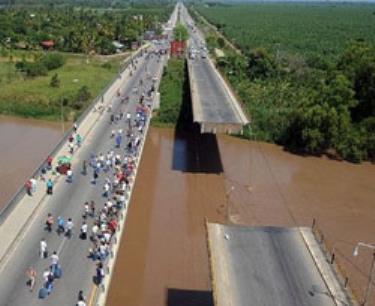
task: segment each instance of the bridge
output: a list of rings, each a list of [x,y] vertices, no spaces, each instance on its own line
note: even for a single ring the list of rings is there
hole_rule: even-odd
[[[82,290],[87,299],[87,305],[104,305],[121,235],[123,230],[129,203],[148,128],[153,106],[158,96],[156,93],[166,60],[166,55],[157,55],[159,46],[147,45],[134,52],[123,70],[92,104],[77,122],[77,131],[82,137],[81,145],[74,144],[73,153],[69,152],[69,138],[73,133],[73,128],[69,130],[51,154],[54,160],[52,165],[55,169],[57,156],[70,156],[73,175],[73,182],[68,182],[65,175],[60,175],[53,170],[45,171],[46,166],[45,162],[35,171],[36,189],[30,196],[23,186],[0,213],[0,304],[16,306],[27,305],[31,306],[42,305],[73,305],[77,303],[78,292]],[[116,207],[107,217],[116,219],[117,223],[103,262],[104,279],[99,284],[95,284],[97,260],[88,258],[89,250],[93,245],[90,239],[82,239],[79,232],[84,221],[88,225],[89,234],[95,221],[93,217],[83,217],[85,213],[84,203],[93,200],[96,204],[96,212],[105,211],[104,202],[111,200]],[[126,179],[122,198],[114,193],[109,197],[103,194],[103,187],[109,178],[114,185],[114,176],[120,168],[110,167],[101,169],[94,184],[92,175],[99,167],[88,163],[93,160],[93,155],[107,155],[112,150],[114,156],[119,155]],[[46,284],[43,274],[51,265],[51,254],[56,251],[63,274],[62,278],[54,280],[52,292],[42,301],[38,296],[38,291]],[[45,227],[47,216],[50,212],[56,221],[59,215],[66,220],[71,217],[74,225],[72,238],[56,233],[56,224],[51,232],[46,231]],[[37,272],[34,291],[30,292],[26,285],[26,271],[31,267]],[[40,258],[40,242],[43,238],[47,242],[48,258]],[[46,195],[46,182],[50,178],[54,184],[52,195]],[[173,29],[178,15],[175,8],[169,23]],[[82,173],[82,162],[87,161],[87,173]],[[145,92],[143,107],[139,102]],[[117,136],[121,134],[121,141],[117,144]],[[171,35],[171,30],[167,30],[166,35]],[[113,139],[112,130],[117,134]]]
[[[193,121],[200,124],[201,133],[240,133],[245,125],[249,124],[249,120],[243,111],[239,102],[223,78],[217,70],[208,54],[203,56],[201,47],[205,45],[203,36],[195,26],[193,21],[185,7],[181,4],[180,14],[181,22],[185,24],[189,30],[189,36],[188,47],[202,52],[193,59],[188,55],[188,68],[192,102],[193,116]]]

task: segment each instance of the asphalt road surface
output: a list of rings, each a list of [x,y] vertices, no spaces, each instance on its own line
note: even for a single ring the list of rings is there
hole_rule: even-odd
[[[251,306],[268,305],[291,306],[332,306],[336,305],[331,296],[297,228],[256,227],[229,226],[216,224],[208,224],[208,231],[212,268],[215,287],[214,293],[217,306]]]
[[[193,31],[192,27],[196,28],[192,19],[184,6],[182,6],[181,13],[181,20],[183,24],[188,25],[189,35],[190,35],[189,44],[189,48],[193,48],[198,52],[195,57],[195,59],[188,59],[191,66],[192,79],[195,81],[197,92],[196,96],[201,110],[199,113],[194,109],[194,121],[207,123],[234,124],[245,124],[248,122],[243,122],[244,114],[242,119],[234,105],[236,103],[228,93],[227,89],[223,86],[223,82],[219,77],[208,57],[208,51],[203,49],[205,45],[204,38],[200,35],[199,31]]]
[[[94,286],[93,279],[95,272],[95,263],[88,257],[88,250],[91,246],[90,240],[79,240],[79,229],[82,222],[83,206],[85,201],[95,200],[98,209],[103,207],[106,198],[102,198],[104,177],[100,175],[96,185],[91,184],[92,172],[90,168],[86,177],[81,174],[81,161],[73,170],[75,177],[73,183],[64,182],[55,188],[53,195],[46,198],[35,219],[31,224],[26,234],[4,266],[0,267],[0,305],[24,306],[43,305],[75,305],[79,290],[82,290],[88,299]],[[163,61],[157,62],[157,55],[148,57],[144,56],[138,60],[137,69],[125,84],[122,92],[131,98],[129,103],[121,104],[119,98],[114,98],[113,105],[113,111],[123,108],[124,112],[131,112],[133,119],[139,97],[143,90],[139,84],[140,79],[143,79],[143,86],[148,89],[151,85],[152,79],[146,79],[146,66],[148,74],[155,75]],[[110,112],[106,111],[84,142],[82,147],[75,153],[74,160],[88,160],[91,153],[97,154],[101,152],[105,153],[112,150],[123,153],[125,140],[119,150],[114,148],[114,140],[110,138],[112,127],[110,123]],[[60,258],[63,275],[61,279],[54,281],[54,287],[50,296],[44,300],[38,299],[38,291],[42,286],[42,273],[50,264],[50,259],[39,259],[39,243],[43,236],[46,240],[50,254],[56,249]],[[48,213],[52,213],[56,220],[57,216],[63,216],[65,220],[71,216],[75,225],[74,234],[70,240],[55,233],[47,233],[44,229],[44,224]],[[30,292],[26,285],[26,269],[32,265],[37,271],[37,279],[34,292]],[[125,129],[127,124],[123,120],[114,127]],[[89,231],[93,220],[89,219]]]

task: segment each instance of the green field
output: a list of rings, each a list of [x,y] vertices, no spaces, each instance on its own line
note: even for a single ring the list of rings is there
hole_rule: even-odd
[[[362,40],[375,42],[375,5],[365,4],[335,4],[313,3],[309,4],[303,3],[257,3],[253,4],[229,6],[220,5],[209,7],[203,5],[196,8],[202,14],[224,34],[243,50],[261,46],[274,52],[281,51],[296,53],[305,57],[320,55],[335,57],[346,48],[352,40]]]
[[[106,60],[105,58],[90,57],[87,64],[85,56],[65,54],[66,60],[66,64],[62,67],[55,70],[49,71],[47,76],[41,76],[33,78],[27,78],[15,69],[14,62],[20,59],[21,56],[27,56],[28,60],[32,60],[32,52],[12,52],[12,63],[9,62],[9,57],[0,57],[0,113],[51,120],[57,119],[60,115],[60,102],[62,97],[69,97],[72,102],[80,87],[87,86],[91,96],[93,98],[109,83],[118,71],[121,60],[120,58]],[[65,105],[66,111],[66,120],[73,120],[81,112],[90,101],[86,101],[79,105]],[[58,89],[50,86],[51,76],[57,73],[60,80],[60,85]]]

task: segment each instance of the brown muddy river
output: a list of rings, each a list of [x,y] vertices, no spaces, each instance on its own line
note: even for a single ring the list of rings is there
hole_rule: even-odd
[[[272,144],[250,142],[227,136],[175,135],[173,130],[152,128],[149,133],[129,212],[126,226],[120,249],[107,305],[158,306],[207,305],[211,304],[209,268],[204,224],[206,220],[251,225],[310,226],[314,217],[331,246],[335,248],[341,266],[349,276],[351,286],[360,297],[367,281],[372,253],[362,250],[357,258],[352,257],[353,248],[358,241],[374,243],[375,225],[375,166],[368,163],[357,165],[320,158],[293,155]],[[30,120],[0,117],[0,204],[4,203],[28,177],[58,141],[61,134],[60,125]]]
[[[176,136],[172,130],[152,128],[149,134],[135,188],[112,282],[107,305],[112,306],[122,305],[149,306],[211,305],[209,266],[204,225],[205,220],[250,225],[310,226],[314,217],[331,246],[335,248],[340,265],[349,275],[351,285],[360,297],[367,280],[372,253],[362,250],[357,259],[352,256],[353,248],[358,241],[374,242],[375,224],[375,166],[367,163],[358,165],[321,158],[293,155],[272,144],[250,142],[227,136],[212,137]]]
[[[11,117],[0,116],[0,200],[0,209],[7,201],[26,180],[31,175],[34,170],[47,156],[50,151],[59,140],[61,136],[61,130],[59,124],[28,119],[23,119]]]

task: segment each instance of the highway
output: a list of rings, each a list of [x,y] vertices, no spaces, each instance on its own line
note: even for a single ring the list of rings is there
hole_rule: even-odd
[[[197,51],[195,58],[188,57],[188,62],[190,85],[192,92],[193,116],[194,122],[200,123],[201,129],[205,132],[237,132],[241,130],[243,126],[249,123],[248,119],[242,110],[240,105],[221,76],[220,75],[208,55],[208,51],[204,51],[202,47],[206,45],[203,36],[195,26],[193,21],[185,7],[181,5],[180,15],[181,22],[187,26],[190,35],[188,44],[189,50],[193,49]]]
[[[92,184],[93,170],[89,166],[87,175],[81,174],[82,160],[90,160],[91,155],[100,153],[107,154],[111,150],[124,157],[129,138],[126,134],[128,123],[125,116],[115,124],[111,122],[111,114],[117,115],[121,112],[131,114],[133,123],[141,94],[148,91],[151,87],[154,81],[152,77],[157,75],[163,63],[156,55],[150,55],[152,50],[157,50],[157,46],[151,46],[148,53],[135,60],[132,75],[121,90],[121,97],[115,96],[111,104],[112,110],[106,110],[83,142],[82,146],[73,154],[73,183],[62,180],[57,184],[53,194],[45,198],[39,208],[38,213],[30,223],[13,250],[7,255],[7,259],[2,262],[0,268],[0,305],[4,306],[45,305],[76,305],[79,290],[83,291],[89,304],[93,301],[95,285],[93,281],[96,270],[96,262],[87,257],[92,244],[89,239],[83,240],[79,238],[80,227],[83,221],[84,205],[85,201],[95,201],[97,211],[104,206],[106,199],[103,195],[103,187],[106,177],[112,177],[112,173],[100,174],[96,184]],[[59,261],[63,274],[62,278],[54,280],[52,293],[44,300],[39,299],[38,292],[43,285],[43,271],[51,265],[51,258],[41,259],[39,255],[39,244],[42,237],[46,240],[50,256],[55,250],[59,257]],[[74,224],[73,235],[70,239],[55,232],[56,226],[52,232],[48,233],[45,229],[45,223],[48,212],[56,218],[61,215],[65,220],[72,218]],[[34,291],[30,292],[26,284],[27,279],[26,272],[29,267],[33,267],[37,272],[36,282]],[[121,147],[117,148],[111,134],[113,129],[123,129],[123,138]],[[133,140],[136,136],[144,137],[143,133],[133,129]],[[93,218],[89,217],[87,220],[89,232],[93,224]],[[121,98],[129,96],[129,102],[121,103]],[[171,16],[173,26],[176,16],[176,11]]]

